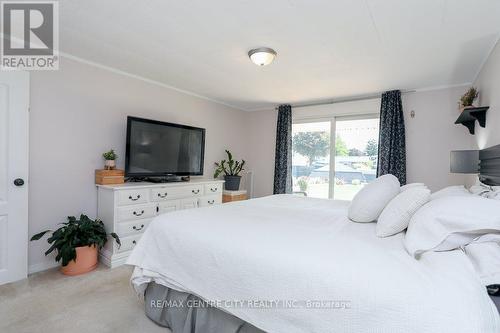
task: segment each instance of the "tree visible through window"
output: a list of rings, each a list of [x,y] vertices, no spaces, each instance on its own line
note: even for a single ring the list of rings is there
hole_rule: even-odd
[[[335,123],[335,133],[331,133],[332,122],[328,121],[312,122],[293,124],[293,157],[292,162],[294,191],[307,193],[310,197],[329,198],[351,200],[360,189],[375,178],[376,174],[378,149],[378,118],[369,118],[367,119],[337,119]],[[335,167],[330,166],[330,153],[335,153]],[[335,150],[331,149],[331,135],[335,135]]]
[[[330,140],[329,133],[325,132],[299,132],[294,135],[292,140],[293,144],[293,151],[301,155],[306,157],[308,161],[308,165],[311,166],[318,158],[327,156],[329,152]]]

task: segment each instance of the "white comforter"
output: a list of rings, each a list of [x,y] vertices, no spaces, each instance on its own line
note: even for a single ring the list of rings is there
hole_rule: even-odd
[[[142,293],[147,282],[154,281],[168,287],[194,294],[208,301],[225,301],[218,304],[227,311],[267,332],[357,332],[462,332],[473,333],[500,332],[500,321],[498,313],[467,258],[462,252],[427,253],[418,262],[404,250],[402,234],[384,239],[375,237],[375,223],[359,224],[351,222],[346,218],[347,202],[281,195],[205,208],[169,213],[156,218],[151,224],[129,258],[127,263],[136,266],[131,282],[138,293]],[[309,308],[320,303],[306,303],[314,300],[325,301],[320,308]],[[267,301],[258,303],[225,302],[253,300]]]

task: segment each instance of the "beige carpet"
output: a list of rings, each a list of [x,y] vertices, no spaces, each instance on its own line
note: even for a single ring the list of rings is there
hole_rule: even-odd
[[[35,274],[22,281],[0,286],[0,332],[4,333],[63,332],[77,333],[82,332],[113,332],[117,333],[130,332],[153,332],[171,333],[168,329],[157,326],[145,316],[143,304],[135,295],[129,284],[129,278],[131,274],[131,268],[127,266],[123,266],[113,269],[100,267],[95,271],[78,277],[68,277],[61,274],[56,269]]]

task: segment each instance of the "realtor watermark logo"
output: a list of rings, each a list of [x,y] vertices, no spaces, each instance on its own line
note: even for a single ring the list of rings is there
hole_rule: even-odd
[[[0,69],[5,70],[57,70],[59,63],[59,53],[58,49],[59,37],[59,30],[58,1],[35,1],[31,2],[23,1],[1,1],[1,23],[2,35],[0,59]]]

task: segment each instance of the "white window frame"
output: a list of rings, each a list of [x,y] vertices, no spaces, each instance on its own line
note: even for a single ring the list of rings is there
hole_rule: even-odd
[[[366,114],[345,115],[331,116],[312,116],[293,118],[292,125],[299,124],[311,123],[324,122],[330,122],[330,157],[329,184],[328,199],[334,199],[335,181],[335,162],[336,149],[335,151],[336,143],[336,122],[339,121],[354,120],[377,119],[379,118],[379,113],[368,113]]]

